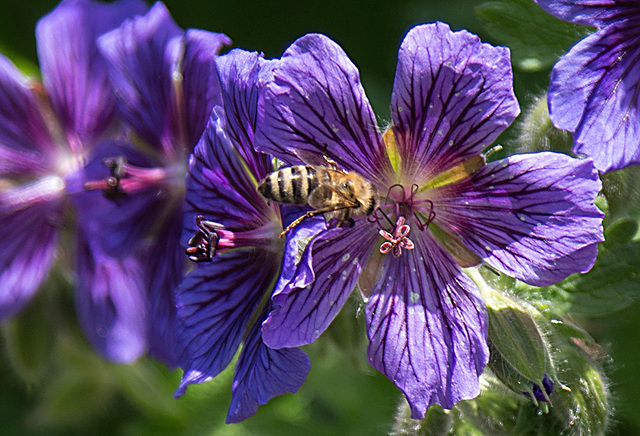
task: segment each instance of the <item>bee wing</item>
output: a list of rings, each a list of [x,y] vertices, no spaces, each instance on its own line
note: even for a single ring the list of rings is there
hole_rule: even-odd
[[[326,166],[326,162],[320,153],[315,153],[308,150],[296,149],[294,153],[295,153],[298,158],[303,162],[308,165],[319,166]]]
[[[307,203],[314,209],[319,209],[333,207],[336,209],[341,209],[358,206],[357,202],[347,197],[342,193],[329,184],[319,185],[309,196]]]
[[[296,155],[300,160],[309,165],[327,167],[333,169],[338,169],[336,163],[325,155],[314,152],[308,150],[296,149],[295,152]]]

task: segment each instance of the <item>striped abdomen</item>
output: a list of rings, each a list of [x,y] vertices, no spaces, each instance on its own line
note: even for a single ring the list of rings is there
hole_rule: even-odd
[[[281,203],[302,205],[306,204],[310,193],[322,183],[330,182],[330,176],[328,172],[322,168],[310,166],[298,165],[290,167],[283,168],[270,174],[262,181],[258,187],[258,191],[266,198]]]

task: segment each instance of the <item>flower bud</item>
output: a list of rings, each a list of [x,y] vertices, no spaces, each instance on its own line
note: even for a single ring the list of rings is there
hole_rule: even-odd
[[[544,337],[531,313],[536,311],[527,304],[489,289],[485,294],[489,319],[489,336],[488,341],[490,352],[489,366],[496,376],[513,392],[527,396],[537,405],[539,401],[549,403],[548,395],[553,390],[553,384],[547,373],[549,357]]]

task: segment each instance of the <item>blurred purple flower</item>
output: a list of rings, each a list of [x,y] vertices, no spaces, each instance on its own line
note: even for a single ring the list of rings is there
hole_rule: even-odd
[[[283,211],[276,205],[269,205],[257,192],[257,182],[273,171],[270,157],[253,151],[253,143],[258,94],[257,83],[267,62],[255,53],[235,50],[217,60],[224,101],[223,107],[216,107],[208,125],[190,160],[185,209],[185,241],[191,235],[189,252],[193,260],[208,260],[187,276],[176,292],[180,355],[179,364],[184,370],[184,376],[176,395],[182,395],[189,384],[205,382],[218,375],[232,360],[242,342],[242,350],[237,361],[227,422],[238,422],[254,414],[258,406],[265,403],[274,396],[297,391],[311,366],[307,355],[297,348],[273,350],[264,344],[261,337],[261,324],[270,310],[269,296],[274,288],[279,289],[289,279],[296,266],[291,256],[283,266],[284,241],[278,236],[282,229]],[[292,232],[286,242],[288,249],[297,251],[299,244],[325,228],[324,218],[309,219]],[[294,215],[300,213],[298,208],[291,208]],[[285,272],[279,280],[281,270]]]
[[[256,147],[292,165],[303,163],[300,156],[325,156],[347,171],[356,171],[374,184],[380,197],[379,210],[366,219],[357,219],[352,228],[331,228],[310,241],[300,265],[313,264],[313,274],[298,268],[297,280],[275,291],[272,301],[274,307],[262,328],[263,339],[269,348],[294,347],[313,342],[333,320],[357,283],[365,299],[369,362],[393,381],[406,394],[414,418],[422,418],[427,408],[436,403],[446,408],[480,393],[478,378],[488,360],[486,308],[477,286],[460,269],[484,262],[494,268],[533,285],[549,285],[573,273],[590,269],[596,257],[598,241],[602,241],[602,214],[592,203],[601,186],[591,160],[580,160],[552,152],[521,155],[486,164],[481,154],[515,118],[520,111],[512,87],[512,75],[508,49],[481,43],[477,37],[465,31],[452,32],[446,24],[439,23],[414,27],[401,45],[392,98],[392,127],[382,136],[359,79],[358,71],[338,45],[322,35],[310,34],[296,41],[274,65],[272,75],[261,94],[255,140]]]
[[[573,23],[598,27],[597,31],[579,42],[557,62],[552,71],[548,99],[551,120],[557,127],[574,133],[574,152],[592,157],[596,168],[602,171],[618,170],[630,165],[640,165],[640,62],[640,3],[636,1],[610,0],[535,0],[544,10],[561,19]]]
[[[149,333],[148,342],[150,354],[170,365],[176,365],[175,342],[175,307],[173,291],[183,277],[186,259],[180,241],[187,160],[203,131],[214,104],[221,104],[220,89],[214,61],[221,49],[231,42],[225,35],[192,29],[185,31],[178,27],[163,4],[157,2],[146,14],[125,22],[118,28],[102,36],[98,41],[99,50],[107,61],[109,78],[116,94],[116,107],[122,119],[133,131],[139,148],[125,147],[113,143],[101,148],[87,167],[85,187],[90,190],[82,199],[83,218],[98,236],[101,249],[115,257],[126,257],[142,246],[149,253],[144,265],[145,287],[149,308]]]
[[[146,4],[133,0],[123,0],[110,4],[81,0],[62,2],[38,23],[36,33],[43,80],[42,84],[21,74],[10,61],[0,56],[0,222],[3,226],[0,241],[0,320],[19,312],[31,299],[46,277],[54,261],[60,231],[67,222],[68,200],[82,192],[82,168],[95,149],[106,140],[114,141],[115,101],[108,83],[106,65],[97,52],[96,37],[117,26],[126,18],[145,11]],[[136,285],[139,276],[133,257],[114,259],[95,246],[94,237],[81,223],[72,224],[75,235],[76,291],[77,310],[81,325],[94,346],[106,357],[118,361],[132,361],[144,350],[145,324],[144,297]]]

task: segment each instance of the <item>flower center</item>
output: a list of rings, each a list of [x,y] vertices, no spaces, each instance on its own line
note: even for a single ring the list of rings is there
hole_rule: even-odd
[[[84,187],[87,190],[102,190],[105,196],[110,199],[115,201],[129,194],[133,194],[154,188],[162,188],[179,186],[184,190],[184,172],[181,168],[163,167],[147,168],[130,164],[124,156],[104,159],[103,164],[110,170],[110,176],[100,180],[91,181],[85,182]]]
[[[396,257],[401,256],[401,248],[413,249],[414,245],[408,236],[411,230],[409,222],[421,231],[426,230],[431,222],[435,219],[435,213],[432,201],[426,198],[418,198],[420,191],[418,185],[414,184],[409,188],[399,184],[394,184],[389,188],[385,199],[372,215],[368,218],[369,222],[376,224],[380,235],[386,240],[380,247],[380,252],[386,254],[390,252]]]

